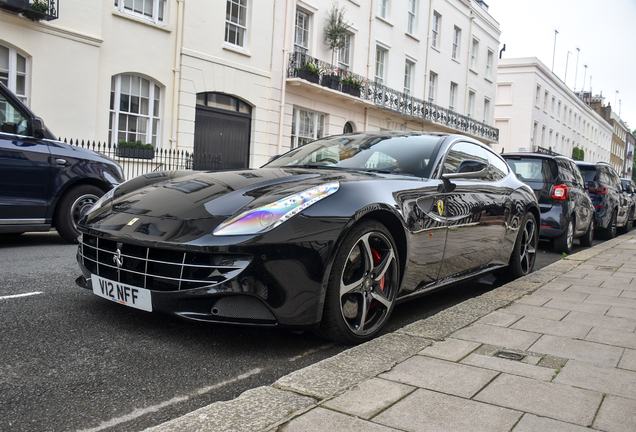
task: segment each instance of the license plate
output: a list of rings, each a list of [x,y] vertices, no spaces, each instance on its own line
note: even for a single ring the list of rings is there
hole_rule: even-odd
[[[91,277],[93,293],[99,296],[117,303],[146,311],[152,312],[151,290],[137,287],[109,280],[93,274]]]

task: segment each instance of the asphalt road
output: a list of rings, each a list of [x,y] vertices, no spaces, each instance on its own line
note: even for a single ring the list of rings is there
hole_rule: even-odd
[[[116,305],[77,287],[74,282],[79,273],[75,259],[76,246],[65,244],[55,232],[26,234],[16,238],[0,237],[0,431],[139,431],[179,416],[215,401],[232,399],[247,389],[269,384],[284,375],[342,351],[348,347],[333,344],[308,333],[298,334],[280,330],[192,323],[163,315],[151,314]],[[385,331],[392,331],[498,286],[500,282],[496,281],[493,285],[471,282],[452,287],[397,306]],[[540,268],[561,258],[560,254],[551,253],[547,244],[541,244],[536,267]]]

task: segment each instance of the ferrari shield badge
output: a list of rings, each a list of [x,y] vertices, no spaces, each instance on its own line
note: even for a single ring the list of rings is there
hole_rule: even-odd
[[[437,202],[437,209],[440,216],[443,216],[444,206],[442,199]]]

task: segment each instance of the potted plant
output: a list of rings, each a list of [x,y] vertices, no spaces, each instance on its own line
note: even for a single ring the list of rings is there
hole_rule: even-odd
[[[363,84],[363,80],[353,75],[353,74],[348,73],[341,78],[342,92],[350,94],[357,97],[360,97],[360,91]]]
[[[344,6],[340,8],[334,3],[326,18],[326,25],[324,31],[324,42],[332,52],[331,64],[334,65],[335,54],[336,50],[344,49],[346,45],[346,37],[350,27],[349,23],[345,20],[344,15],[346,9]]]
[[[154,147],[150,144],[144,144],[140,141],[120,141],[117,145],[115,154],[120,157],[124,157],[142,159],[154,159]]]
[[[321,69],[318,65],[314,59],[303,59],[301,66],[297,70],[298,77],[306,80],[313,83],[318,84],[319,82]]]
[[[340,77],[337,70],[329,69],[323,73],[322,78],[321,85],[335,90],[339,90],[340,81]]]
[[[41,0],[34,0],[29,6],[28,8],[22,11],[22,16],[29,19],[33,21],[40,21],[46,19],[48,15],[49,9],[49,5],[47,1]]]

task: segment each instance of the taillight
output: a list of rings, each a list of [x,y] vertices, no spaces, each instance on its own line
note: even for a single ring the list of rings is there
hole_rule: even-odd
[[[551,193],[551,197],[554,199],[560,200],[564,200],[568,198],[569,194],[569,190],[567,186],[565,185],[557,185],[552,187]]]
[[[593,193],[601,195],[605,195],[608,193],[608,189],[606,187],[602,186],[599,185],[598,188],[590,188],[587,190],[591,193]]]

